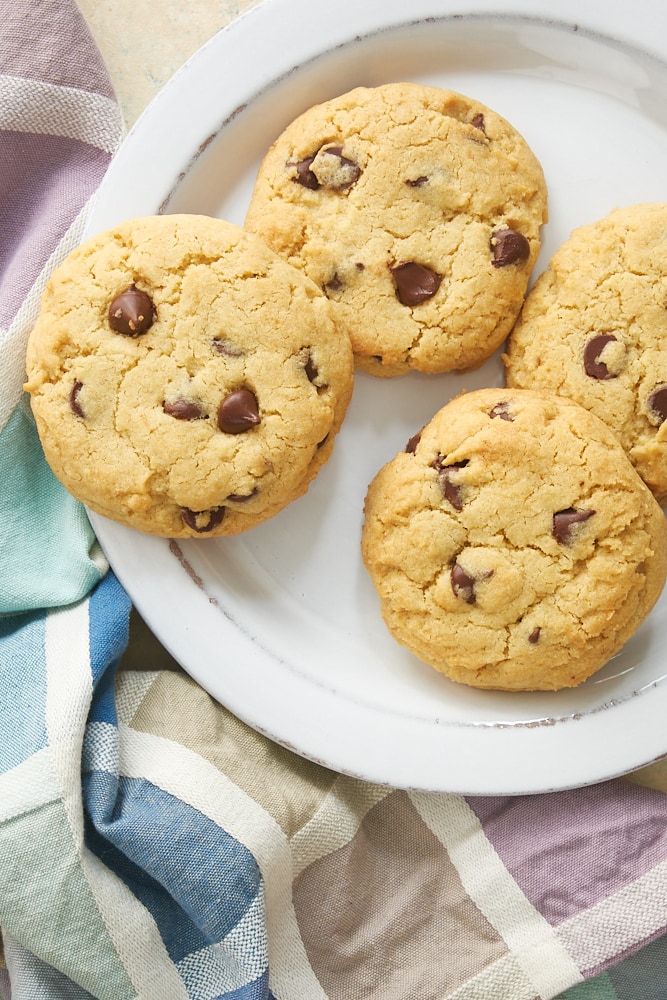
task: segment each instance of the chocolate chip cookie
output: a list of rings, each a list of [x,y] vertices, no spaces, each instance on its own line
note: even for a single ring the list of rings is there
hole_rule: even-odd
[[[538,278],[526,301],[519,321],[509,340],[505,361],[507,381],[512,386],[541,388],[571,397],[604,420],[615,430],[635,467],[663,505],[667,500],[667,204],[649,203],[618,209],[600,220],[575,230],[553,256],[547,270]]]
[[[375,477],[367,493],[362,543],[363,559],[380,596],[383,616],[392,635],[417,656],[456,681],[477,687],[511,690],[554,690],[578,685],[612,657],[640,625],[659,596],[667,573],[667,523],[662,511],[607,425],[573,401],[527,389],[481,389],[452,399]]]
[[[311,278],[335,304],[350,330],[357,367],[376,376],[396,376],[413,369],[429,373],[466,369],[480,365],[502,342],[517,317],[540,246],[540,228],[547,218],[545,182],[540,164],[518,132],[494,111],[461,94],[411,82],[356,89],[308,110],[285,129],[265,157],[257,177],[245,225]]]
[[[352,391],[353,363],[349,337],[332,318],[331,304],[309,279],[272,252],[258,238],[227,222],[202,216],[177,215],[129,220],[81,245],[55,272],[50,281],[29,343],[27,388],[47,460],[69,491],[95,511],[140,530],[168,537],[229,535],[241,532],[267,519],[304,492],[330,454]]]

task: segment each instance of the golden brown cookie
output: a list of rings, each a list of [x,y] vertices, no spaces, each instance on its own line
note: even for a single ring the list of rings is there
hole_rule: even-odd
[[[552,258],[548,269],[538,278],[526,301],[519,321],[509,340],[505,360],[508,385],[536,388],[569,396],[607,422],[619,437],[633,464],[661,503],[667,502],[667,257],[667,204],[651,203],[617,209],[604,218],[574,231]]]
[[[614,434],[601,420],[568,399],[520,389],[482,389],[452,399],[373,480],[366,499],[362,546],[363,559],[381,598],[382,613],[392,636],[423,660],[456,681],[477,687],[513,690],[553,690],[577,685],[605,664],[637,629],[659,597],[667,572],[667,523],[660,507],[633,468]]]
[[[27,365],[32,407],[48,463],[71,493],[95,511],[140,530],[164,536],[212,536],[238,533],[267,519],[304,492],[330,454],[352,391],[353,365],[349,338],[332,320],[330,304],[313,283],[241,228],[210,217],[178,215],[129,220],[83,244],[55,271],[44,294],[41,313],[30,338]]]
[[[458,93],[412,83],[397,83],[371,88],[359,88],[308,110],[287,127],[267,154],[259,170],[245,225],[314,281],[336,305],[350,331],[357,367],[374,375],[394,376],[412,369],[430,373],[478,367],[502,342],[517,317],[540,246],[540,228],[547,218],[545,181],[539,162],[515,129],[491,109]]]

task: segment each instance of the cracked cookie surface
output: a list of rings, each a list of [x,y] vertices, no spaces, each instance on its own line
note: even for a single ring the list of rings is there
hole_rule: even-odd
[[[637,470],[663,505],[667,500],[667,204],[647,203],[618,209],[592,224],[577,228],[558,250],[528,295],[516,327],[510,336],[504,360],[508,385],[537,388],[571,397],[608,423],[617,434]]]
[[[48,463],[71,493],[95,511],[143,531],[168,537],[234,535],[267,519],[304,492],[330,454],[352,392],[353,364],[349,339],[332,318],[330,304],[313,283],[241,228],[210,217],[176,215],[131,219],[83,244],[56,270],[48,284],[28,348],[26,385]]]
[[[577,685],[605,664],[637,629],[659,597],[667,571],[667,523],[659,505],[633,468],[613,433],[602,421],[572,401],[525,389],[480,389],[453,399],[376,475],[367,493],[362,541],[363,559],[380,597],[383,617],[392,635],[417,656],[455,680],[475,687],[511,690],[554,690]]]
[[[265,157],[258,174],[245,225],[312,278],[336,306],[350,330],[357,367],[373,375],[392,376],[414,369],[428,373],[477,367],[502,343],[518,314],[540,246],[540,228],[547,216],[545,183],[541,166],[519,133],[502,117],[478,102],[455,92],[411,83],[396,83],[373,88],[359,88],[306,111],[285,129]]]

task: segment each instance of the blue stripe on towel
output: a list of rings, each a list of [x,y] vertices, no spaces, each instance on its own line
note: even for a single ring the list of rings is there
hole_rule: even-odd
[[[83,776],[85,803],[90,819],[87,836],[91,850],[126,883],[153,915],[172,960],[178,961],[194,950],[222,940],[244,917],[261,888],[261,876],[255,860],[246,848],[200,812],[144,779],[119,778],[101,770]]]

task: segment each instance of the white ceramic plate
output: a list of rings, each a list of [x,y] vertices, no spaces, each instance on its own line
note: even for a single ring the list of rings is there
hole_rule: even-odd
[[[352,404],[330,462],[306,495],[271,521],[238,538],[174,543],[138,534],[98,517],[93,519],[100,541],[142,616],[185,669],[212,695],[253,727],[299,753],[343,772],[395,786],[475,794],[535,792],[588,784],[638,767],[667,752],[667,599],[663,599],[633,639],[600,673],[576,690],[545,694],[486,693],[453,684],[400,648],[385,631],[374,590],[361,564],[359,546],[364,494],[371,477],[454,392],[502,381],[497,356],[472,376],[410,376],[391,382],[358,375]],[[463,91],[496,109],[520,130],[544,165],[552,213],[536,275],[574,226],[600,218],[615,206],[667,197],[667,17],[667,6],[648,0],[613,3],[609,0],[490,0],[473,5],[442,0],[337,0],[336,6],[312,0],[266,0],[205,45],[159,94],[132,131],[102,184],[88,229],[90,235],[132,215],[179,212],[211,213],[241,224],[260,158],[281,129],[307,106],[358,86],[410,79]]]

